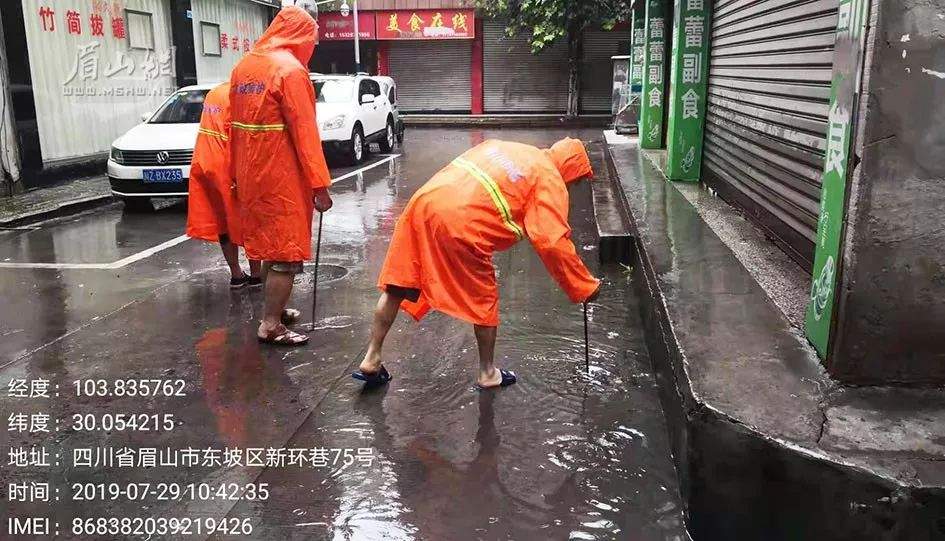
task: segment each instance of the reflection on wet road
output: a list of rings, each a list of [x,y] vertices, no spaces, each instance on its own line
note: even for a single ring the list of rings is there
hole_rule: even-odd
[[[347,376],[365,349],[375,278],[386,251],[386,242],[409,195],[460,151],[491,136],[547,144],[565,134],[551,131],[415,130],[409,133],[402,158],[349,178],[336,186],[336,205],[325,217],[316,333],[310,346],[295,351],[260,346],[255,339],[255,320],[261,307],[259,294],[227,290],[227,276],[216,247],[188,241],[117,271],[0,269],[0,355],[6,360],[0,380],[49,378],[60,398],[25,400],[0,396],[0,416],[48,412],[61,429],[50,433],[2,432],[0,448],[49,445],[50,466],[4,468],[0,483],[50,481],[62,500],[52,508],[39,501],[10,503],[11,511],[20,516],[51,516],[68,539],[72,517],[143,516],[249,518],[254,527],[249,539],[685,539],[676,478],[635,301],[621,269],[601,269],[607,289],[591,308],[591,374],[584,373],[581,307],[569,304],[525,242],[495,260],[502,289],[499,363],[518,372],[520,385],[500,392],[477,393],[472,388],[477,353],[471,327],[434,314],[420,326],[401,318],[391,333],[385,353],[394,380],[388,388],[364,394]],[[184,215],[178,208],[126,220],[118,208],[95,212],[41,229],[0,236],[0,259],[30,257],[29,262],[116,260],[181,234]],[[268,498],[125,498],[73,502],[73,483],[259,484],[269,486]],[[75,397],[74,380],[152,377],[185,381],[185,397]],[[173,413],[173,431],[80,430],[73,426],[73,414]],[[574,242],[597,271],[586,187],[573,192]],[[73,467],[73,460],[89,448],[93,458],[104,448],[125,449],[122,462]],[[307,312],[311,297],[311,272],[299,277],[293,304]],[[141,463],[152,450],[188,450],[197,457]],[[602,140],[600,131],[578,133],[585,140]]]

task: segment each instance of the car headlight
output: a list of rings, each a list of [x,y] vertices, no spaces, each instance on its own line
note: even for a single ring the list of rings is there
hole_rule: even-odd
[[[339,115],[331,119],[322,123],[322,129],[327,130],[331,130],[341,128],[345,123],[346,119],[346,115]]]
[[[123,164],[123,156],[122,151],[112,146],[110,154],[110,158],[115,162],[119,164]]]

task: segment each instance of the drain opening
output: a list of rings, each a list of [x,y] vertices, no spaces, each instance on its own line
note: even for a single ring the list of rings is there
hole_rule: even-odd
[[[318,284],[322,285],[340,280],[346,277],[349,273],[348,269],[340,265],[326,264],[323,263],[319,265],[318,274]],[[309,263],[305,263],[304,268],[305,272],[308,277],[309,282],[313,279],[313,275],[315,266],[314,262]]]

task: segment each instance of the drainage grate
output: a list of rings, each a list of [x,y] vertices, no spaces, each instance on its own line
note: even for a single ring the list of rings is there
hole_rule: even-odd
[[[343,266],[323,263],[319,265],[318,276],[318,283],[321,285],[338,281],[344,278],[349,274],[349,270]],[[304,264],[304,269],[309,281],[313,280],[314,266],[313,262]]]

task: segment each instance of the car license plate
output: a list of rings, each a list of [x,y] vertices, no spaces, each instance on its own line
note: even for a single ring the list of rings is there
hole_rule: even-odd
[[[182,182],[183,178],[182,169],[144,169],[142,173],[142,178],[145,183],[159,183]]]

